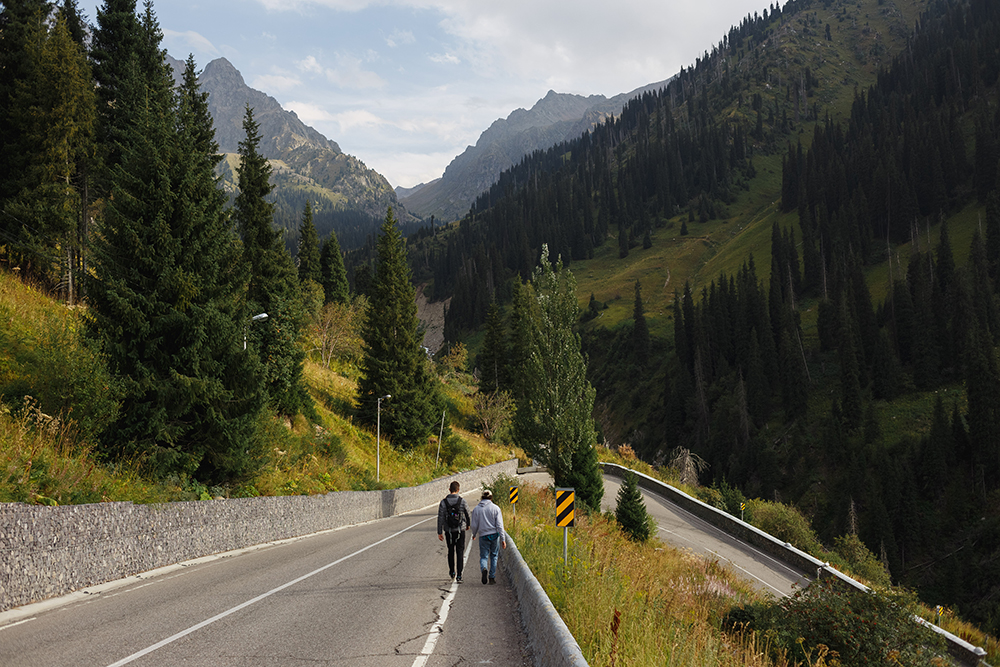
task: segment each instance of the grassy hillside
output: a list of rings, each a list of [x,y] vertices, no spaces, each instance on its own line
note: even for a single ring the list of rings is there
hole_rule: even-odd
[[[463,374],[451,375],[443,385],[450,405],[446,423],[456,434],[443,442],[438,466],[437,440],[407,453],[394,448],[385,436],[381,441],[380,481],[376,482],[376,434],[352,424],[356,371],[348,366],[333,370],[308,360],[305,374],[321,420],[315,425],[300,418],[291,423],[271,417],[263,418],[272,443],[262,474],[236,488],[207,488],[190,479],[154,480],[144,473],[141,461],[110,462],[101,455],[98,438],[101,424],[117,412],[116,391],[99,352],[90,349],[79,335],[85,310],[66,307],[8,272],[0,272],[0,430],[0,501],[54,504],[126,500],[152,502],[226,496],[287,495],[399,487],[423,483],[452,472],[506,460],[518,454],[512,448],[491,445],[468,429],[472,426],[471,389]]]

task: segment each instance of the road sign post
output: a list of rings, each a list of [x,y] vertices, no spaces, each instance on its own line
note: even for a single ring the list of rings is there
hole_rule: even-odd
[[[518,500],[518,487],[512,486],[509,490],[509,499],[512,509],[512,521],[516,524],[516,504]]]
[[[574,526],[575,489],[571,488],[556,488],[556,521],[557,527],[564,527],[564,567],[568,565],[568,528]]]

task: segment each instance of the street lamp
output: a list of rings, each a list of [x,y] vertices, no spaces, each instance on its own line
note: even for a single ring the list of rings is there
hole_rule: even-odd
[[[266,313],[261,313],[250,318],[249,322],[252,323],[258,321],[264,320],[268,318],[268,314]],[[247,334],[249,326],[248,324],[245,328],[244,343],[244,350],[248,349],[247,348]]]
[[[380,419],[381,401],[391,398],[391,394],[387,394],[377,399],[377,448],[376,471],[376,482],[379,482],[380,474]]]

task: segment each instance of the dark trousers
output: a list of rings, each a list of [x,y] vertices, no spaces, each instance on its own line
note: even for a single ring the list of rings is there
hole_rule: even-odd
[[[454,572],[461,577],[463,570],[463,559],[465,547],[465,531],[452,532],[450,531],[444,531],[445,540],[448,546],[448,557],[449,573]]]

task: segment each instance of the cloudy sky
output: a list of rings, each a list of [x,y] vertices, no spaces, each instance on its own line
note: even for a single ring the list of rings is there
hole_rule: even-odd
[[[200,70],[214,58],[227,57],[250,86],[266,93],[397,186],[409,187],[439,177],[452,159],[470,146],[491,123],[518,108],[530,108],[551,89],[562,93],[614,95],[668,78],[717,43],[729,28],[750,13],[769,7],[768,0],[277,0],[153,0],[168,53],[182,60],[192,53]],[[85,0],[78,5],[92,23],[102,2]]]

